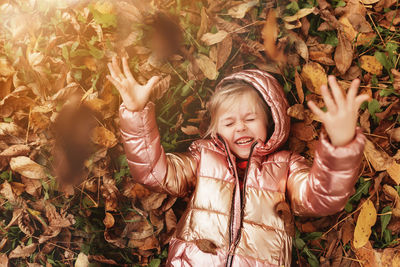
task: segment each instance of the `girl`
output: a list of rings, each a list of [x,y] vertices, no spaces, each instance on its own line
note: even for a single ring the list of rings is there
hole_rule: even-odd
[[[293,215],[322,216],[336,213],[344,207],[357,180],[365,139],[364,135],[356,127],[359,105],[368,98],[367,94],[356,96],[360,80],[354,80],[346,97],[342,92],[333,76],[329,76],[329,84],[332,90],[333,98],[326,85],[322,87],[322,93],[328,112],[323,112],[313,103],[309,101],[309,107],[323,122],[329,137],[322,133],[313,164],[309,166],[304,158],[293,152],[276,150],[288,139],[290,120],[286,113],[288,105],[280,85],[271,75],[259,70],[245,70],[226,77],[217,86],[209,106],[211,121],[208,132],[211,138],[195,141],[186,153],[164,153],[156,123],[153,103],[148,99],[158,78],[153,76],[145,85],[138,84],[130,73],[126,57],[122,59],[123,72],[115,58],[108,65],[111,74],[108,78],[120,92],[123,102],[120,108],[120,128],[131,173],[135,180],[153,190],[177,196],[192,195],[187,209],[178,223],[176,232],[170,243],[167,266],[290,266],[293,229]]]

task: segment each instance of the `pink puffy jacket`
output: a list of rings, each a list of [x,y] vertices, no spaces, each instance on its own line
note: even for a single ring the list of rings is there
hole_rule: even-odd
[[[153,103],[148,103],[144,110],[137,112],[131,112],[121,105],[120,112],[120,126],[126,153],[132,176],[136,181],[145,185],[152,190],[178,196],[190,194],[191,199],[186,210],[178,224],[176,232],[170,243],[167,266],[233,266],[237,267],[280,266],[290,266],[291,258],[293,227],[293,215],[322,216],[336,213],[344,207],[357,180],[365,139],[364,135],[358,130],[353,142],[341,147],[335,147],[330,144],[326,136],[322,134],[316,151],[313,165],[310,167],[302,156],[288,151],[276,151],[286,140],[289,134],[290,120],[286,113],[288,105],[280,85],[270,74],[257,70],[246,70],[227,77],[220,84],[229,80],[242,80],[251,84],[264,98],[271,110],[275,128],[271,138],[264,144],[254,144],[244,179],[243,196],[242,200],[234,156],[223,140],[199,140],[194,142],[186,153],[165,153],[160,143],[160,137],[156,123]],[[209,246],[216,250],[208,250]]]

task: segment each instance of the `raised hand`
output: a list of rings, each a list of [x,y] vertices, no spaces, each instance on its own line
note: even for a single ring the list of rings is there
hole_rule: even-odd
[[[122,62],[123,72],[121,70],[118,62],[115,56],[111,62],[107,65],[111,74],[106,76],[109,81],[114,85],[119,92],[122,98],[123,102],[127,109],[134,111],[139,111],[143,109],[146,105],[149,100],[151,93],[153,90],[155,85],[161,78],[157,76],[153,76],[145,85],[141,85],[136,81],[131,72],[128,65],[127,58],[125,57],[122,58]]]
[[[341,89],[334,76],[329,76],[328,81],[329,85],[332,90],[332,95],[331,93],[326,85],[321,87],[321,91],[325,104],[327,108],[327,112],[323,112],[320,108],[318,108],[314,102],[310,101],[307,103],[312,112],[320,118],[323,123],[330,138],[331,142],[334,146],[342,146],[347,144],[354,138],[358,114],[358,109],[363,102],[369,99],[369,96],[365,94],[357,95],[358,88],[360,83],[359,79],[353,80],[349,89],[347,96],[343,94]]]

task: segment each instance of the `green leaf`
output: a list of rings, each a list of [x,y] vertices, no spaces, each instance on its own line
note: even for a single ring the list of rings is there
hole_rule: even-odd
[[[368,107],[369,113],[370,113],[372,118],[373,118],[375,123],[378,123],[378,119],[375,115],[375,113],[382,112],[379,102],[375,99],[374,99],[368,103]]]
[[[374,55],[376,59],[380,62],[390,75],[391,75],[391,69],[393,68],[393,64],[388,58],[386,54],[382,52],[376,51]]]
[[[327,33],[327,36],[324,43],[327,44],[329,44],[335,47],[338,45],[338,40],[337,36],[335,32],[330,31],[325,33]]]
[[[304,241],[300,238],[295,238],[294,243],[295,247],[300,250],[304,250],[303,249],[306,245]]]
[[[148,267],[156,267],[160,266],[161,262],[161,260],[159,259],[154,259],[149,263]]]
[[[116,14],[112,13],[104,13],[104,14],[95,9],[93,5],[90,5],[89,8],[90,12],[93,14],[93,18],[95,22],[99,24],[104,28],[112,27],[116,27],[117,25],[117,21]]]
[[[190,93],[192,92],[192,88],[194,84],[194,80],[191,80],[183,86],[181,90],[181,96],[185,97],[186,96]]]
[[[68,49],[66,45],[65,45],[63,46],[62,47],[62,55],[64,59],[68,61],[69,59],[69,54]]]
[[[382,228],[381,235],[381,239],[385,231],[387,226],[391,219],[391,214],[384,214],[386,215],[381,215],[380,217]],[[382,209],[381,213],[383,214],[391,211],[391,207],[390,206],[386,206],[386,207]]]
[[[5,117],[4,119],[3,117],[3,121],[9,123],[13,122],[13,119],[9,117]]]
[[[321,237],[323,233],[321,232],[314,232],[307,234],[303,239],[307,241],[309,240],[313,240],[317,239]]]

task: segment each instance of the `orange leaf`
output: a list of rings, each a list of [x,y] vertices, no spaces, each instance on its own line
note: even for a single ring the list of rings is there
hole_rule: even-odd
[[[276,44],[278,29],[276,14],[274,10],[270,10],[267,17],[266,21],[261,33],[264,41],[264,46],[266,54],[268,55],[270,59],[279,62],[286,62],[286,57],[284,53],[283,49],[278,49],[276,45]]]

